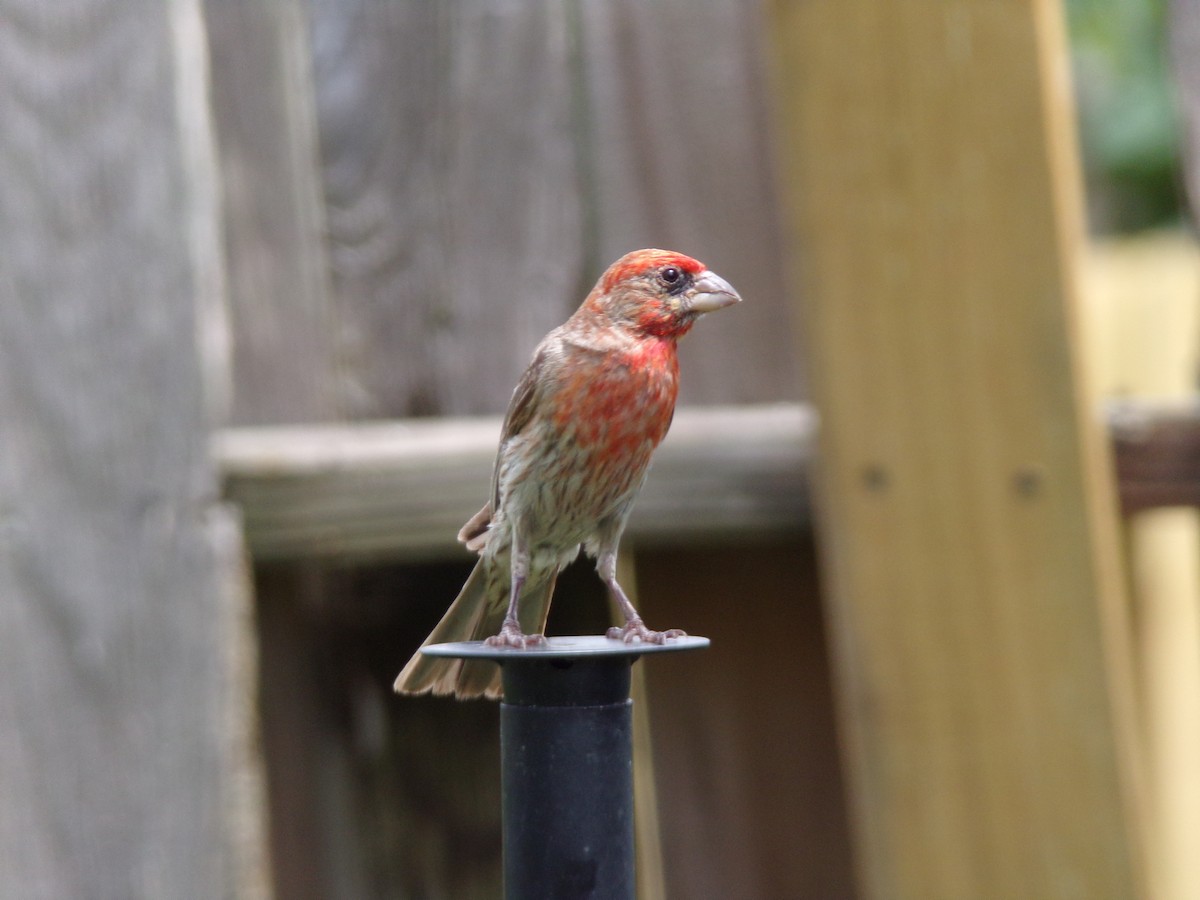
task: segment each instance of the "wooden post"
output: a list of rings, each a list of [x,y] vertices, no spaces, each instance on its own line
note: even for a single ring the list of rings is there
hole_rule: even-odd
[[[641,900],[664,900],[666,894],[662,842],[655,775],[651,723],[645,666],[634,666],[631,672],[631,694],[634,704],[632,716],[634,813],[636,864],[636,896]],[[618,577],[623,585],[628,585],[630,599],[636,606],[641,602],[636,590],[637,581],[632,542],[627,541],[618,563]],[[614,621],[621,621],[619,614],[610,598],[610,615]]]
[[[1127,634],[1122,617],[1111,479],[1093,411],[1082,402],[1072,316],[1082,217],[1060,7],[1052,0],[876,2],[872,0],[779,0],[773,5],[787,182],[799,227],[805,342],[821,425],[819,493],[821,529],[862,889],[871,898],[1133,897],[1144,891]]]
[[[1200,512],[1176,504],[1174,508],[1142,509],[1128,517],[1125,533],[1132,591],[1138,687],[1146,751],[1151,864],[1156,874],[1156,896],[1162,900],[1186,900],[1200,895],[1200,862],[1195,851],[1196,834],[1200,833],[1200,775],[1195,764],[1200,755],[1200,583]],[[1103,243],[1093,248],[1087,258],[1084,298],[1094,382],[1105,396],[1184,404],[1194,396],[1194,381],[1200,359],[1200,258],[1194,238],[1182,233]]]
[[[211,98],[220,163],[222,212],[228,277],[232,380],[231,423],[259,425],[339,419],[350,374],[337,346],[338,333],[329,268],[309,38],[308,4],[297,0],[250,3],[203,0],[212,60]]]
[[[0,275],[0,798],[0,893],[13,897],[261,896],[267,890],[248,694],[237,678],[253,666],[245,654],[245,583],[236,518],[221,506],[207,439],[222,376],[222,278],[216,185],[206,91],[206,47],[196,0],[74,3],[69,10],[32,0],[4,0],[0,10]]]

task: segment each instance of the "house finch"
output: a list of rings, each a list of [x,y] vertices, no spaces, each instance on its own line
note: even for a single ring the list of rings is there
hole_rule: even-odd
[[[543,339],[514,391],[503,425],[489,502],[463,526],[457,538],[480,557],[461,592],[425,643],[486,639],[493,646],[523,648],[541,644],[555,579],[582,548],[596,560],[598,573],[625,619],[625,625],[608,630],[608,638],[656,643],[684,634],[681,630],[655,631],[648,629],[615,578],[618,543],[656,447],[672,421],[678,386],[677,342],[701,315],[741,301],[731,285],[694,259],[678,253],[649,249],[626,254],[606,271],[577,311]],[[430,658],[416,653],[394,683],[397,692],[498,696],[500,688],[500,669],[489,661]]]

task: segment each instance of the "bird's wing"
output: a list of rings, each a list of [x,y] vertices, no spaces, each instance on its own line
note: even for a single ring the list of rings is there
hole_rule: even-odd
[[[457,536],[458,541],[464,544],[469,551],[480,553],[486,545],[486,538],[492,515],[492,505],[490,500],[466,523],[461,528]]]
[[[516,385],[506,413],[502,429],[497,456],[494,468],[491,489],[491,508],[493,512],[499,508],[499,479],[503,449],[506,443],[525,428],[533,417],[537,404],[535,400],[539,386],[543,381],[542,377],[548,351],[544,343],[538,350]]]

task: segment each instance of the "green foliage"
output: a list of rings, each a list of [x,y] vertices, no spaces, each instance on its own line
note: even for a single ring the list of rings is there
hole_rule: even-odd
[[[1183,196],[1179,176],[1179,124],[1172,88],[1166,36],[1167,0],[1068,0],[1067,5],[1080,118],[1081,138],[1089,198],[1089,215],[1093,229],[1104,232],[1126,231],[1177,223],[1182,215]]]

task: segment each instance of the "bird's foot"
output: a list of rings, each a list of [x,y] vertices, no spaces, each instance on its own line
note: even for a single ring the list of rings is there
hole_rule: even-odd
[[[608,629],[606,635],[609,639],[622,641],[628,644],[640,643],[659,644],[664,644],[667,640],[686,636],[686,632],[681,629],[670,629],[663,631],[650,630],[639,617],[629,621],[623,626],[614,626]]]
[[[498,648],[528,649],[543,646],[548,642],[543,634],[524,634],[518,626],[505,623],[498,634],[487,638],[484,642],[487,647]]]

